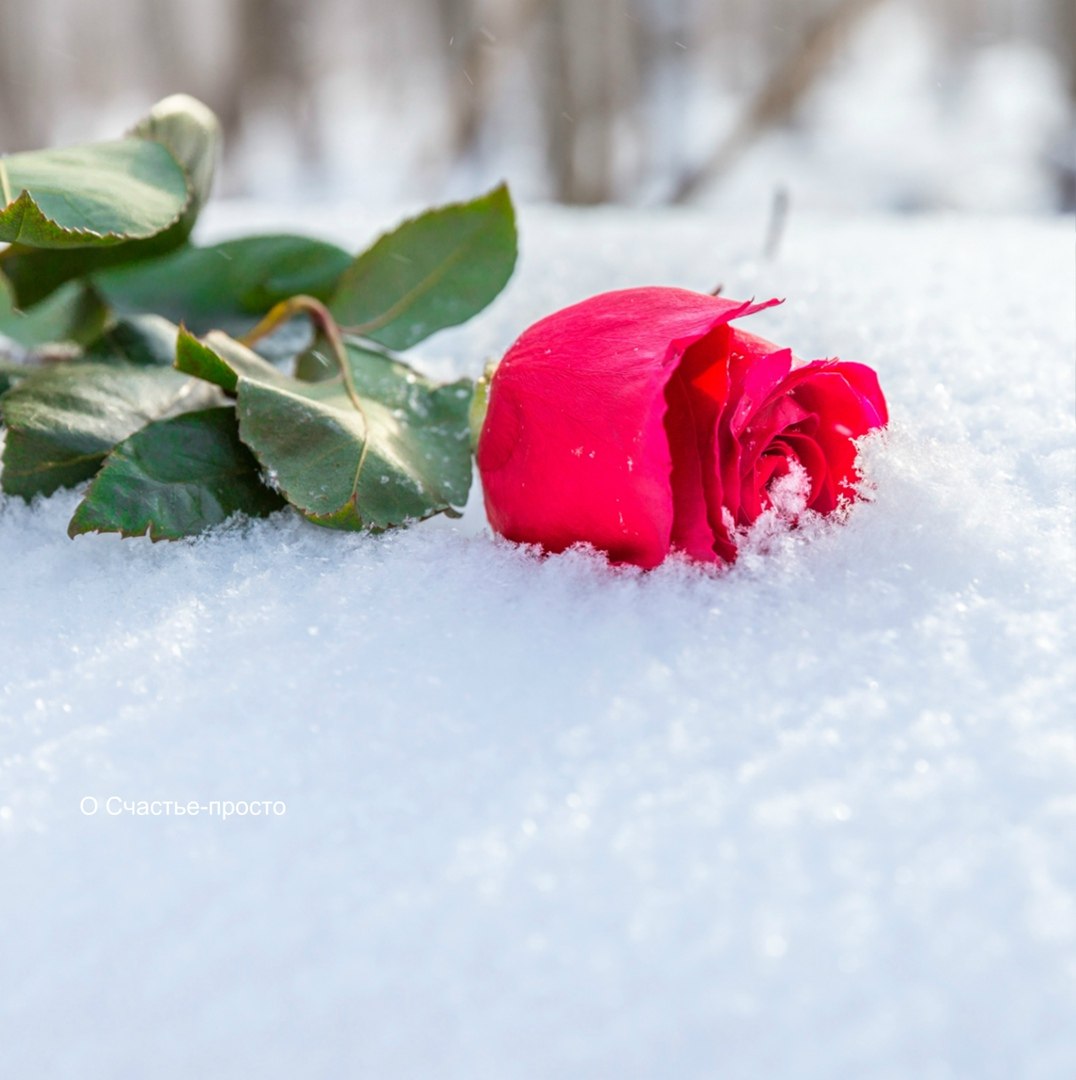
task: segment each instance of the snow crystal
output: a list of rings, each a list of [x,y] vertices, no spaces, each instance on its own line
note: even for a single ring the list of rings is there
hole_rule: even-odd
[[[752,319],[751,328],[808,357],[835,355],[874,363],[891,402],[892,429],[864,444],[867,495],[839,521],[811,518],[752,534],[736,567],[717,572],[674,559],[651,574],[612,568],[585,550],[548,558],[490,537],[476,492],[464,516],[372,538],[316,529],[287,512],[174,545],[64,534],[77,494],[0,505],[4,642],[0,697],[0,1072],[15,1077],[287,1078],[762,1077],[1064,1078],[1076,1075],[1076,788],[1072,259],[1069,223],[941,218],[844,221],[792,216],[779,262],[758,260],[765,225],[760,218],[523,210],[521,273],[485,319],[433,339],[421,352],[432,377],[476,376],[532,319],[602,288],[658,282],[789,301]],[[280,801],[287,812],[244,817],[109,814],[108,801]],[[231,208],[217,218],[217,232],[285,221],[268,210]],[[385,223],[350,218],[356,245]],[[328,212],[308,223],[321,233],[346,217]]]

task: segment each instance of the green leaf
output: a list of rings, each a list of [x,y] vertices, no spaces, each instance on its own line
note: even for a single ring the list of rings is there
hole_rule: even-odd
[[[441,329],[462,323],[486,307],[500,292],[511,276],[518,253],[514,212],[507,188],[503,185],[472,202],[435,209],[409,221],[383,237],[357,259],[345,273],[329,305],[337,321],[363,337],[394,349],[406,349]]]
[[[307,347],[295,357],[294,366],[296,378],[306,382],[318,382],[333,378],[339,374],[339,364],[333,357],[332,350],[323,334],[319,331]],[[361,347],[359,342],[354,343]]]
[[[470,442],[472,453],[476,452],[488,410],[490,389],[493,376],[497,365],[495,361],[490,361],[486,365],[482,376],[475,382],[473,395],[469,408],[469,424]]]
[[[37,302],[66,281],[110,267],[154,257],[174,249],[186,240],[210,189],[220,138],[220,126],[211,111],[193,99],[178,94],[159,103],[121,144],[138,157],[168,162],[168,175],[182,186],[180,203],[168,223],[142,239],[131,239],[131,232],[108,241],[112,246],[102,246],[104,239],[95,242],[97,246],[55,251],[24,241],[1,253],[2,266],[14,289],[19,306],[27,307]],[[100,194],[120,205],[124,213],[128,211],[126,189],[131,182],[125,173],[118,178],[121,186]],[[62,193],[78,192],[77,178],[67,178]],[[117,146],[113,143],[77,149],[95,155],[99,146]],[[45,151],[44,154],[65,154],[71,151]]]
[[[46,367],[23,379],[0,399],[0,410],[8,428],[3,454],[3,470],[0,485],[4,491],[28,499],[37,494],[48,494],[61,487],[72,485],[93,475],[109,449],[149,421],[219,404],[219,392],[205,383],[187,378],[173,369],[119,364],[79,363]]]
[[[104,362],[120,361],[136,365],[172,367],[174,363],[177,346],[178,326],[157,315],[134,315],[118,319],[94,341],[86,353],[86,359]]]
[[[107,309],[95,291],[83,284],[72,282],[27,311],[16,310],[12,295],[4,279],[0,275],[0,334],[27,348],[54,342],[72,342],[84,344],[96,338],[101,332],[107,317]]]
[[[4,207],[0,212],[0,240],[31,247],[65,248],[107,245],[155,236],[179,220],[190,199],[183,170],[164,146],[144,139],[128,138],[120,140],[73,148],[26,152],[0,158],[0,187]]]
[[[195,535],[239,512],[253,517],[267,515],[285,505],[283,498],[261,481],[259,463],[239,439],[233,406],[207,409],[149,423],[112,449],[72,518],[68,531],[71,537],[91,531],[118,532],[126,537],[148,535],[154,541]]]
[[[12,288],[6,277],[0,272],[0,318],[9,316],[17,310],[16,307],[14,293]]]
[[[185,173],[189,202],[183,217],[183,239],[188,235],[210,194],[220,151],[221,129],[216,115],[199,100],[184,94],[176,94],[168,97],[154,105],[147,116],[134,125],[128,136],[155,142],[166,148]]]
[[[239,366],[243,347],[233,342],[226,358],[221,334],[202,343],[203,349],[217,354],[218,369],[230,369],[236,385],[240,435],[294,506],[315,523],[344,529],[384,529],[465,505],[471,478],[467,415],[472,389],[468,380],[438,387],[404,364],[375,352],[348,345],[348,374],[312,384],[282,374],[250,353]],[[269,368],[260,370],[253,360]]]
[[[333,245],[297,236],[268,234],[235,240],[208,247],[185,246],[159,259],[106,271],[94,277],[96,287],[115,308],[128,311],[155,311],[201,334],[214,327],[242,333],[277,302],[302,293],[326,301],[352,260],[350,254]]]
[[[202,342],[181,327],[177,342],[175,364],[177,370],[218,386],[229,394],[235,395],[239,377],[244,374],[253,379],[265,382],[287,382],[289,378],[252,350],[219,331],[211,332]]]
[[[13,362],[0,360],[0,396],[7,392],[10,388],[32,373],[36,369],[29,365],[18,362]]]

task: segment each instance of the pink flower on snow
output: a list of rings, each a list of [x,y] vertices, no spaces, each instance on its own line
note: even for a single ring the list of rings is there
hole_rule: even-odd
[[[872,368],[828,359],[797,363],[790,352],[728,324],[778,302],[738,302],[673,288],[647,287],[601,294],[556,313],[525,330],[494,373],[477,455],[488,517],[494,529],[513,541],[537,543],[552,553],[586,541],[618,561],[653,568],[675,549],[707,562],[735,560],[734,528],[752,523],[771,503],[771,488],[790,472],[803,470],[807,508],[826,514],[854,495],[857,438],[887,422],[887,406]]]

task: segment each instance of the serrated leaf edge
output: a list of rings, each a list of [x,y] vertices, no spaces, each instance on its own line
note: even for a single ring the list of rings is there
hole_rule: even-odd
[[[413,302],[415,297],[425,294],[435,285],[469,252],[481,230],[476,230],[449,257],[381,314],[362,324],[346,327],[349,333],[359,336],[375,333],[389,325]],[[373,254],[381,244],[390,240],[400,231],[427,219],[456,210],[463,210],[487,200],[491,201],[502,193],[508,197],[508,184],[503,182],[476,199],[431,208],[403,221],[392,229],[382,233],[372,245],[356,257],[351,269]],[[345,270],[329,303],[330,311],[349,274]],[[510,219],[515,223],[515,211],[509,195],[507,202]]]
[[[91,229],[75,229],[64,226],[43,212],[28,190],[23,189],[18,197],[0,210],[0,220],[15,216],[12,212],[22,206],[22,213],[19,219],[18,232],[15,239],[7,242],[13,245],[22,243],[20,239],[27,216],[33,213],[31,219],[51,225],[66,237],[79,238],[91,238],[117,244],[134,240],[151,239],[173,227],[183,216],[190,205],[192,197],[189,180],[186,173],[176,161],[177,166],[183,174],[186,183],[187,197],[179,212],[158,231],[145,237],[136,237],[111,231],[101,232]],[[36,250],[49,250],[35,244],[27,244],[23,246]]]

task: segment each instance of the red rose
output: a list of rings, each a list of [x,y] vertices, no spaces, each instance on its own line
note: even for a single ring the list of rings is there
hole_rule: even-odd
[[[886,405],[874,372],[865,365],[828,360],[798,363],[789,351],[731,327],[729,323],[777,302],[737,302],[679,289],[652,287],[604,293],[547,317],[524,332],[495,371],[477,453],[488,517],[494,529],[513,541],[537,543],[552,553],[586,541],[618,561],[651,568],[676,549],[704,562],[735,559],[735,528],[751,524],[770,504],[775,483],[792,473],[801,477],[807,507],[826,515],[855,494],[856,438],[887,422]]]

